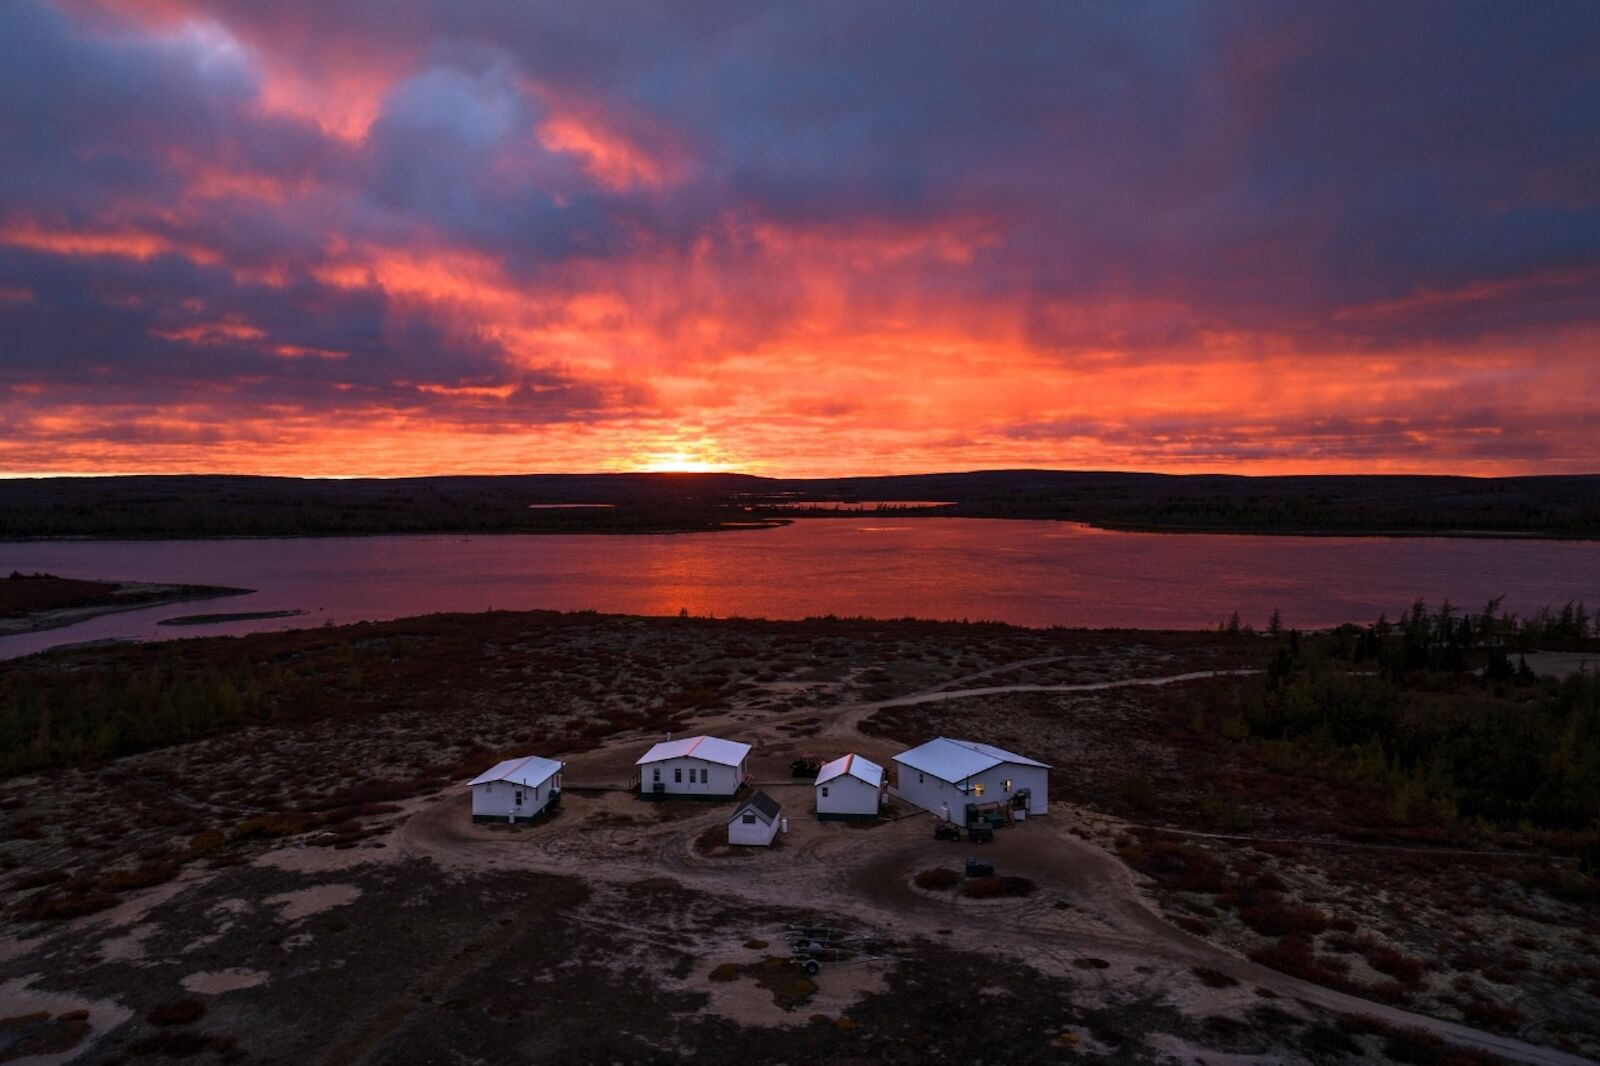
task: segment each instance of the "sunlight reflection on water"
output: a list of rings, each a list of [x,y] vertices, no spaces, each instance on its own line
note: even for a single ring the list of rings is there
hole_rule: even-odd
[[[168,541],[85,541],[0,544],[0,566],[76,577],[227,585],[258,589],[253,595],[126,612],[43,633],[0,638],[0,658],[65,643],[112,638],[153,639],[383,619],[441,611],[548,608],[669,615],[680,612],[792,618],[826,614],[1000,620],[1029,625],[1159,628],[1209,628],[1234,610],[1259,626],[1278,607],[1289,625],[1308,628],[1397,614],[1418,595],[1475,608],[1504,593],[1507,609],[1526,611],[1576,598],[1600,604],[1600,545],[1585,542],[1447,539],[1315,538],[1117,533],[1052,522],[925,518],[884,525],[840,519],[804,519],[782,528],[694,535],[409,536]],[[243,621],[173,629],[155,623],[179,614],[306,609],[300,618]]]

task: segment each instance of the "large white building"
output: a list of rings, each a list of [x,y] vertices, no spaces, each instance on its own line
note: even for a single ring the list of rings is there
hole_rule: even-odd
[[[824,820],[834,819],[877,818],[884,796],[885,770],[877,764],[853,752],[827,763],[820,768],[815,781],[816,809],[818,818]]]
[[[779,831],[780,821],[780,805],[763,791],[757,791],[730,816],[728,824],[729,844],[736,845],[769,846]]]
[[[892,792],[912,804],[956,822],[965,822],[967,805],[997,802],[1016,807],[1019,793],[1025,797],[1020,805],[1030,816],[1047,813],[1049,765],[994,746],[977,742],[940,737],[895,756],[897,780]]]
[[[708,736],[695,736],[656,744],[635,763],[640,769],[640,790],[643,795],[662,795],[716,798],[732,797],[747,778],[746,761],[751,745]]]
[[[535,756],[503,760],[471,781],[472,817],[475,822],[505,822],[531,818],[543,811],[553,800],[559,802],[563,762]]]

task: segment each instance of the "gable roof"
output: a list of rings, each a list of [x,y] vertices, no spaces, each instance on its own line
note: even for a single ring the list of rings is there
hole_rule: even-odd
[[[884,768],[862,756],[851,753],[827,763],[820,768],[814,784],[820,786],[838,777],[847,775],[858,779],[873,787],[880,787],[884,779]]]
[[[536,756],[528,756],[501,761],[468,783],[473,786],[503,780],[529,787],[537,787],[562,770],[564,764],[558,761]]]
[[[736,767],[742,763],[751,750],[751,745],[703,735],[657,743],[643,756],[635,762],[639,765],[682,757],[689,757],[712,763]]]
[[[940,737],[893,757],[894,761],[951,783],[957,783],[999,765],[1011,764],[1049,769],[1049,765],[988,744],[978,742]]]
[[[757,791],[729,817],[729,822],[737,820],[748,810],[753,810],[764,821],[770,823],[779,816],[780,805],[763,791]]]

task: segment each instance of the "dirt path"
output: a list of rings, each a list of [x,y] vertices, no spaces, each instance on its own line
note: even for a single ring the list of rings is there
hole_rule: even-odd
[[[1434,1034],[1449,1042],[1537,1066],[1570,1066],[1590,1060],[1364,999],[1291,977],[1244,959],[1170,925],[1146,900],[1136,875],[1114,856],[1066,831],[1076,812],[1058,803],[1053,814],[1001,833],[982,853],[1002,870],[1035,880],[1041,890],[1021,900],[975,903],[919,891],[909,881],[919,869],[958,862],[967,851],[932,839],[930,818],[914,817],[864,830],[810,819],[811,785],[804,780],[768,787],[789,814],[790,830],[777,847],[717,859],[699,853],[694,840],[729,816],[727,805],[644,804],[630,793],[567,794],[564,812],[550,821],[516,833],[472,825],[468,795],[455,793],[425,807],[401,824],[393,841],[405,854],[434,859],[445,871],[529,870],[615,883],[669,875],[697,890],[765,906],[845,915],[887,935],[932,939],[978,953],[1007,949],[1045,972],[1068,973],[1090,951],[1112,963],[1108,973],[1133,976],[1136,967],[1153,967],[1174,979],[1198,965],[1329,1011],[1367,1015]],[[752,720],[737,710],[701,719],[699,725],[737,724],[741,732],[791,743],[775,727],[800,718],[822,719],[821,735],[874,751],[886,742],[860,734],[860,722],[879,709],[1012,692],[1088,692],[1140,685],[1162,685],[1256,671],[1230,670],[1057,685],[1025,684],[949,690],[976,675],[889,700],[789,711]],[[597,765],[628,765],[637,742],[618,739],[590,756]]]

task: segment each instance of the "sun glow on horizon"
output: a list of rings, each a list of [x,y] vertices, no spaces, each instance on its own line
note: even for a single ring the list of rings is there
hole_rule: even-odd
[[[696,438],[692,440],[676,440],[658,441],[654,446],[646,448],[622,464],[622,468],[631,472],[664,473],[730,473],[745,472],[742,464],[732,461],[714,441]]]

